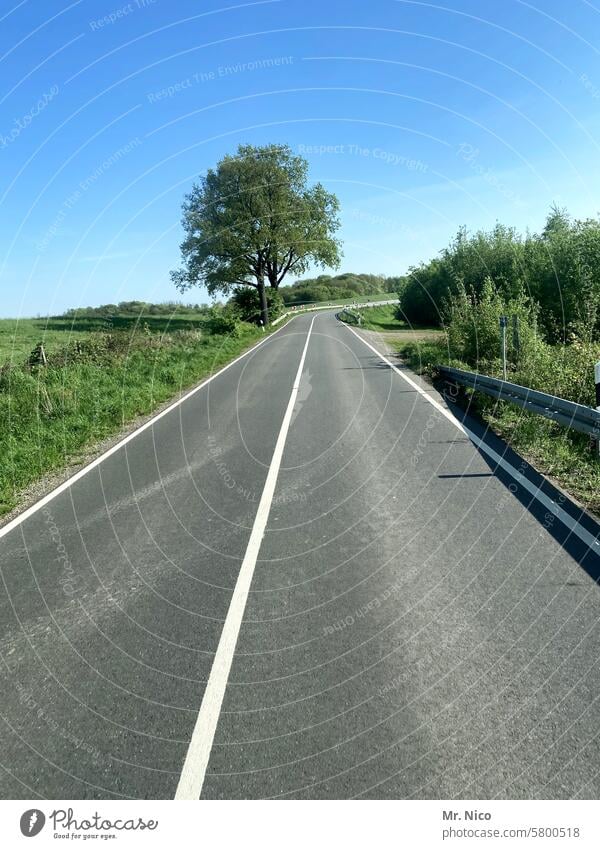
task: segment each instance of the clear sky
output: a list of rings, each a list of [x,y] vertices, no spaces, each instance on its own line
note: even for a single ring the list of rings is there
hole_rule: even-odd
[[[179,261],[181,199],[201,173],[241,143],[285,142],[309,159],[311,177],[338,194],[342,205],[343,271],[397,274],[437,253],[463,223],[470,229],[492,226],[497,219],[522,229],[540,230],[551,202],[566,206],[575,217],[595,216],[600,208],[600,3],[596,0],[447,0],[438,4],[396,0],[285,0],[225,4],[223,0],[2,0],[0,7],[0,315],[47,315],[75,306],[138,299],[160,301],[178,297],[168,275]],[[207,300],[204,290],[185,300]]]

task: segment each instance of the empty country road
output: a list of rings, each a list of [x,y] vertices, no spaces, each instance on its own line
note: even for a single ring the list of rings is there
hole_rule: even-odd
[[[2,699],[0,795],[4,798],[434,798],[438,799],[597,798],[600,788],[600,741],[597,717],[600,606],[597,525],[495,438],[415,376],[378,355],[372,338],[340,324],[333,312],[299,315],[0,537],[0,640]]]

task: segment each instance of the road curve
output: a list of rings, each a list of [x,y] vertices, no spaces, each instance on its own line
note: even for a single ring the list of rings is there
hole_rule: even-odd
[[[600,788],[600,739],[597,724],[599,599],[599,558],[531,493],[538,486],[595,537],[600,529],[502,444],[470,419],[468,424],[530,482],[528,489],[473,444],[453,421],[427,400],[444,401],[412,374],[409,384],[330,311],[298,317],[0,538],[1,798],[174,798],[189,767],[190,789],[203,798],[597,798]],[[212,704],[214,729],[198,719],[209,680],[218,697]],[[208,741],[206,769],[196,768],[196,736]],[[247,593],[239,595],[243,569],[250,569]]]

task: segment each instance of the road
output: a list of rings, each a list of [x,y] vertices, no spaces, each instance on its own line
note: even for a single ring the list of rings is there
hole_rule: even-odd
[[[589,518],[580,518],[585,540],[559,518],[578,519],[577,508],[545,483],[542,492],[558,503],[558,517],[531,495],[541,482],[528,466],[469,418],[462,422],[505,459],[502,468],[460,429],[461,414],[413,375],[386,362],[355,332],[327,312],[299,316],[0,537],[0,648],[2,676],[1,787],[2,798],[467,798],[597,798],[600,788],[600,741],[597,719],[599,594],[597,556],[585,541],[600,530]],[[507,462],[518,467],[519,481],[505,468]]]

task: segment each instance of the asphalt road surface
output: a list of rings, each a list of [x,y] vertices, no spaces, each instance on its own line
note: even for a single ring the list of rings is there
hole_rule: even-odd
[[[600,600],[598,555],[593,551],[599,528],[496,439],[409,372],[394,369],[355,333],[327,312],[299,316],[0,537],[0,640],[1,674],[0,795],[4,798],[597,798],[600,791],[600,730],[597,720]]]

